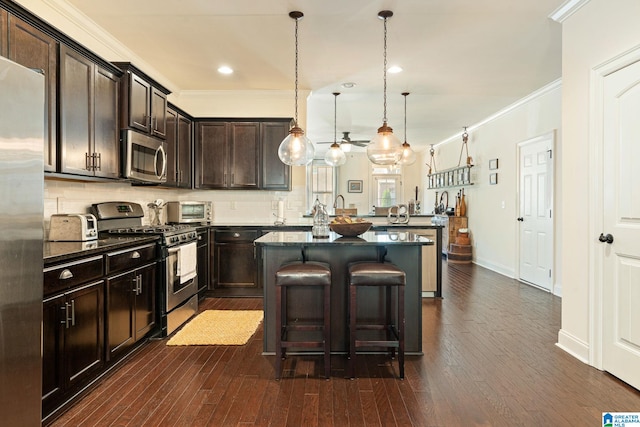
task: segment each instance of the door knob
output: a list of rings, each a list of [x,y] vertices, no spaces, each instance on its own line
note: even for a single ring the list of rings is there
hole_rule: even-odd
[[[605,235],[602,233],[601,233],[598,239],[599,241],[604,243],[605,242],[609,244],[613,243],[614,239],[612,235],[611,234],[607,234]]]
[[[525,221],[524,220],[523,217],[518,217],[517,220],[521,222]]]

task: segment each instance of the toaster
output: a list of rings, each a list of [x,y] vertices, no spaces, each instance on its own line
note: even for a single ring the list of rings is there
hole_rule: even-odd
[[[87,241],[98,239],[97,222],[96,217],[91,214],[55,214],[51,216],[50,223],[49,241]]]

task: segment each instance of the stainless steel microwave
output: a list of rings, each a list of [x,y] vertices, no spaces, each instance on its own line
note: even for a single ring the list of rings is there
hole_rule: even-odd
[[[213,216],[213,207],[211,201],[174,201],[166,203],[167,211],[167,221],[170,223],[193,223],[206,224],[211,223]]]
[[[166,182],[167,160],[165,146],[165,142],[159,139],[145,135],[139,132],[132,130],[123,130],[121,136],[121,145],[123,149],[123,176],[128,179],[138,182],[145,183],[157,184]]]

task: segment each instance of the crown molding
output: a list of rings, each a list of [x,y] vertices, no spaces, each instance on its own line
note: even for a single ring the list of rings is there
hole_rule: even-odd
[[[590,1],[588,0],[568,0],[548,16],[551,19],[557,22],[562,23],[573,14],[582,7]]]
[[[526,96],[522,98],[510,105],[479,122],[467,127],[467,132],[470,133],[474,130],[490,122],[503,116],[527,103],[548,93],[554,90],[562,87],[562,79],[558,77],[558,79],[548,84]],[[458,141],[462,133],[460,132],[441,141],[434,145],[434,147],[454,141]]]

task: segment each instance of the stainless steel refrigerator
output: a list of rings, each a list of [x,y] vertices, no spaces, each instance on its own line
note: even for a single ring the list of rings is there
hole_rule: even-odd
[[[42,358],[41,351],[42,297],[43,287],[43,200],[44,186],[43,169],[44,99],[45,95],[43,75],[23,67],[0,56],[0,425],[13,426],[39,426],[41,422]]]

